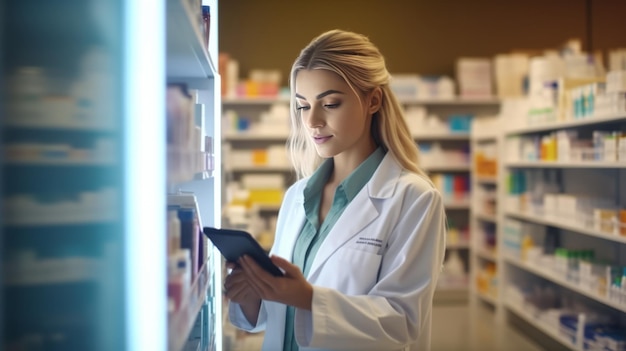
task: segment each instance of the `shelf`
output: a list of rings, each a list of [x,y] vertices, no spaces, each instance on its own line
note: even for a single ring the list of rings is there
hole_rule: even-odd
[[[6,286],[17,287],[29,287],[47,285],[68,284],[97,282],[99,276],[98,271],[102,268],[97,260],[84,258],[65,258],[63,259],[34,259],[29,262],[29,267],[22,266],[10,262],[5,265],[5,282]]]
[[[226,171],[235,172],[290,172],[294,171],[292,167],[287,165],[282,166],[237,166],[226,169]]]
[[[470,247],[469,243],[463,242],[459,242],[461,243],[455,243],[453,244],[447,243],[446,248],[447,249],[459,250],[463,250],[470,249]]]
[[[497,177],[493,176],[494,177],[486,176],[477,176],[474,178],[477,183],[484,184],[489,184],[496,185],[497,183]]]
[[[212,171],[210,171],[206,170],[206,171],[199,172],[194,175],[193,180],[197,181],[201,181],[205,180],[210,179],[214,176],[212,176]]]
[[[475,294],[479,299],[493,306],[497,306],[497,302],[496,298],[488,294],[482,292],[476,291]]]
[[[466,210],[470,208],[470,204],[469,201],[444,201],[444,207],[449,210]]]
[[[6,118],[5,126],[10,128],[31,129],[35,129],[41,131],[64,131],[87,132],[106,133],[115,131],[114,125],[106,125],[99,121],[74,121],[69,118],[60,120],[41,118],[31,118],[33,119],[25,118],[18,119]]]
[[[51,160],[49,159],[31,160],[5,159],[5,165],[14,166],[48,166],[71,167],[110,167],[115,166],[115,162],[109,162],[93,160],[73,160],[61,159]]]
[[[532,316],[532,315],[521,307],[517,306],[510,302],[506,302],[505,307],[511,311],[536,328],[568,348],[579,351],[583,351],[575,346],[572,342],[562,335],[556,330],[547,326],[545,323]]]
[[[473,214],[475,218],[482,221],[489,222],[497,223],[497,219],[495,215],[491,214],[486,214],[478,212],[477,212]]]
[[[205,302],[210,280],[209,262],[207,260],[199,272],[189,291],[189,295],[183,299],[180,309],[168,316],[168,351],[181,351],[186,342],[190,332],[196,320],[196,318],[202,306]]]
[[[470,166],[461,164],[462,165],[436,165],[422,166],[423,169],[427,172],[465,172],[470,170]]]
[[[490,135],[471,135],[471,140],[472,140],[478,143],[493,143],[497,142],[498,135],[492,134]]]
[[[222,98],[222,104],[225,105],[270,105],[276,103],[289,103],[290,101],[288,96],[277,96],[275,97],[246,97],[226,98]]]
[[[535,126],[530,126],[507,130],[506,133],[507,136],[545,132],[562,129],[595,125],[599,124],[626,121],[626,114],[618,114],[614,115],[593,117],[589,117],[581,119],[566,121],[553,122]]]
[[[102,212],[94,213],[96,212],[89,214],[72,214],[64,213],[63,216],[58,215],[56,216],[51,213],[43,216],[32,214],[27,218],[8,215],[6,215],[4,222],[5,226],[22,227],[37,227],[60,226],[93,225],[103,225],[116,223],[115,214],[112,213],[108,216]]]
[[[224,141],[280,141],[284,142],[288,139],[288,134],[253,134],[245,132],[240,133],[229,133],[224,136]]]
[[[497,262],[497,255],[494,251],[483,248],[478,248],[471,250],[479,257],[486,260],[494,262]]]
[[[416,135],[412,135],[413,139],[420,141],[421,140],[436,140],[447,141],[445,140],[454,141],[469,141],[470,137],[469,133],[460,133],[449,132],[445,133],[438,133],[428,134]]]
[[[468,293],[468,288],[466,284],[443,284],[437,286],[436,289],[437,292],[457,293],[461,293],[465,294]]]
[[[278,212],[280,209],[281,204],[259,204],[257,205],[253,205],[253,207],[255,207],[259,209],[259,211],[263,211],[270,212],[270,211],[274,212]]]
[[[550,281],[592,299],[605,305],[626,313],[626,304],[619,304],[604,297],[600,296],[593,292],[580,287],[576,284],[570,282],[552,272],[542,269],[513,258],[505,257],[505,261],[526,271]]]
[[[167,0],[167,54],[166,63],[168,81],[177,82],[181,81],[186,82],[190,79],[205,79],[212,78],[218,75],[216,68],[204,44],[204,37],[200,30],[199,20],[195,14],[198,11],[193,11],[190,7],[190,1],[182,0]]]
[[[399,103],[407,105],[420,105],[443,106],[479,106],[486,105],[484,106],[499,105],[501,101],[497,98],[478,98],[474,99],[466,98],[460,98],[456,98],[448,99],[417,99],[399,98]]]
[[[542,216],[526,214],[518,212],[506,211],[505,215],[515,218],[539,224],[550,226],[583,234],[608,240],[626,244],[626,237],[613,235],[590,228],[585,228],[582,224],[578,224],[574,221],[568,223],[564,221],[560,221],[555,219],[546,218]]]
[[[509,168],[581,168],[612,169],[626,169],[626,163],[594,161],[560,162],[562,161],[517,161],[513,162],[508,162],[504,165]]]

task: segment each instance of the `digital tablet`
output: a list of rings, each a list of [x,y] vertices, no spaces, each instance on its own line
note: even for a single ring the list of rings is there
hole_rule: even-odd
[[[213,243],[227,260],[233,262],[237,262],[239,258],[245,254],[251,257],[264,269],[275,276],[283,276],[282,272],[271,260],[266,252],[250,234],[244,231],[229,229],[219,229],[211,227],[204,227],[203,232]]]

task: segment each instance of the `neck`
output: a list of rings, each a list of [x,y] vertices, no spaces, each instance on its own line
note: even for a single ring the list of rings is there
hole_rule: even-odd
[[[329,183],[339,184],[345,179],[362,163],[375,151],[377,147],[372,139],[368,146],[361,149],[354,153],[349,154],[345,153],[334,156],[334,165],[332,174],[329,180]]]

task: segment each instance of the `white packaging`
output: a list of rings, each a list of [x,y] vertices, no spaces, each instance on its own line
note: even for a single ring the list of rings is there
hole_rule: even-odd
[[[626,134],[621,134],[617,140],[618,157],[617,158],[618,162],[626,162]]]
[[[606,80],[606,92],[609,93],[622,92],[626,92],[626,70],[621,70],[619,71],[611,71],[607,73]]]
[[[419,92],[418,88],[420,84],[420,79],[419,75],[413,74],[392,74],[390,81],[390,87],[392,91],[396,96],[400,100],[413,100],[419,97]]]
[[[457,61],[456,68],[457,80],[459,87],[459,96],[463,98],[488,98],[492,96],[492,69],[491,60],[487,58],[459,58]]]
[[[284,189],[284,178],[282,174],[246,174],[241,176],[241,183],[244,188],[249,189]]]
[[[524,77],[527,76],[529,68],[529,60],[527,55],[519,54],[502,54],[496,56],[494,61],[495,67],[495,71],[497,94],[500,98],[513,97],[521,97],[524,95],[523,86]]]

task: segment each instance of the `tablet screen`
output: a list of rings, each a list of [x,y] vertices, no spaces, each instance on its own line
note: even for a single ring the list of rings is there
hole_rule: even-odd
[[[261,267],[270,273],[275,276],[283,276],[282,272],[271,260],[266,252],[254,238],[248,233],[244,231],[231,229],[219,229],[211,227],[205,227],[203,230],[204,234],[208,237],[228,261],[235,262],[242,256],[246,254],[253,258]]]

